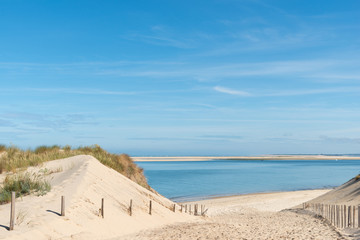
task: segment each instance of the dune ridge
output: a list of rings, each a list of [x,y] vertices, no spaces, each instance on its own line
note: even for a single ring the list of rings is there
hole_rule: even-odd
[[[61,171],[46,176],[52,186],[52,190],[44,196],[27,196],[16,199],[16,222],[14,231],[7,231],[9,220],[10,204],[0,205],[0,225],[0,239],[103,239],[121,236],[145,229],[181,221],[192,221],[193,217],[178,211],[174,213],[170,209],[174,203],[158,194],[144,188],[112,169],[103,165],[94,157],[86,155],[82,155],[48,162],[41,167],[31,167],[27,171],[34,173],[42,169],[55,170],[61,169]],[[65,195],[66,213],[65,217],[59,217],[61,195]],[[101,198],[105,198],[105,219],[99,216]],[[129,217],[128,206],[131,198],[133,202],[133,214]],[[151,217],[148,213],[149,200],[153,201],[153,208]]]

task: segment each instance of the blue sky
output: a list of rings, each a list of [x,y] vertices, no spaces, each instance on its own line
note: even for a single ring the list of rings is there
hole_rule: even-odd
[[[319,0],[315,1],[293,0],[275,0],[139,1],[34,1],[0,0],[0,81],[1,85],[0,106],[0,143],[27,148],[51,144],[79,146],[98,144],[111,152],[124,152],[134,156],[167,155],[250,155],[280,153],[360,153],[360,1]]]

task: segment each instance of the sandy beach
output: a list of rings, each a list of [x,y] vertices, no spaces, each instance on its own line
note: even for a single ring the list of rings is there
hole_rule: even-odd
[[[316,190],[270,193],[254,194],[214,198],[196,202],[175,203],[154,192],[145,189],[112,169],[105,166],[91,156],[83,155],[48,162],[39,167],[32,167],[27,170],[32,173],[45,172],[52,172],[45,176],[53,186],[50,192],[43,196],[37,196],[31,195],[16,199],[16,216],[15,227],[13,231],[8,231],[10,204],[0,205],[0,239],[129,239],[261,239],[348,239],[339,234],[337,230],[322,220],[307,214],[286,210],[333,191],[330,190]],[[208,209],[205,216],[194,216],[179,210],[181,204],[203,204]],[[59,216],[61,195],[66,197],[66,213],[64,217]],[[101,198],[105,198],[105,215],[103,219],[99,213]],[[133,203],[132,215],[129,214],[129,203],[131,199]],[[149,204],[152,200],[152,211],[149,215]],[[172,210],[175,204],[175,212]]]
[[[115,238],[118,239],[204,239],[308,239],[349,239],[340,234],[335,228],[327,224],[322,220],[306,214],[301,214],[286,210],[303,202],[317,197],[325,193],[329,192],[329,190],[310,190],[308,191],[302,191],[260,194],[253,194],[230,197],[218,198],[188,203],[184,204],[204,204],[209,208],[207,217],[200,217],[196,222],[175,224],[169,225],[150,231],[143,231],[139,233],[126,236],[125,238]]]

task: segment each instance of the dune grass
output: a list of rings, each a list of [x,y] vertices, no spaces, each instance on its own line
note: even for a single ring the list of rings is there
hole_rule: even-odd
[[[51,186],[48,181],[42,179],[37,176],[32,176],[28,173],[21,173],[23,174],[9,175],[5,179],[0,190],[0,205],[11,201],[11,193],[13,190],[16,194],[16,197],[24,196],[29,194],[34,193],[40,196],[44,195],[51,190]]]
[[[30,166],[37,166],[47,161],[59,159],[79,155],[89,155],[93,156],[103,164],[114,169],[145,188],[150,189],[146,179],[143,173],[143,169],[137,166],[127,154],[112,154],[101,148],[100,146],[96,145],[81,147],[74,149],[72,149],[69,145],[62,147],[56,145],[52,146],[40,146],[32,150],[22,150],[14,146],[10,146],[0,145],[0,173],[5,172],[16,172],[20,169],[25,169]]]

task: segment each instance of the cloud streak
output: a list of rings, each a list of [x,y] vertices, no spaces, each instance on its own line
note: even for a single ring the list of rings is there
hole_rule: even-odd
[[[312,89],[289,90],[283,89],[285,90],[271,90],[260,92],[255,93],[250,93],[248,92],[235,89],[218,86],[216,86],[212,89],[218,92],[227,94],[231,95],[235,95],[243,97],[289,97],[293,96],[312,95],[326,94],[347,93],[357,93],[360,91],[360,87],[344,87],[334,88]]]
[[[38,77],[40,71],[41,75],[58,76],[68,76],[68,74],[76,74],[76,76],[90,76],[94,78],[111,76],[125,78],[145,78],[162,79],[171,77],[175,79],[192,80],[203,82],[216,79],[222,79],[238,77],[258,77],[263,76],[270,77],[274,76],[283,77],[292,77],[296,74],[297,78],[308,79],[315,81],[339,81],[359,79],[360,73],[357,67],[360,62],[356,59],[352,60],[330,59],[314,59],[310,60],[284,61],[271,61],[247,63],[248,62],[222,63],[215,64],[210,62],[205,64],[193,63],[193,60],[187,60],[170,62],[162,61],[125,61],[103,62],[84,62],[65,64],[20,63],[8,63],[4,62],[0,63],[0,77],[6,77],[19,75],[34,76]]]
[[[320,136],[320,139],[325,141],[337,143],[344,144],[360,144],[360,138],[356,138],[342,137],[332,137],[324,136]]]
[[[215,86],[213,89],[218,92],[223,93],[229,94],[232,95],[236,95],[246,97],[251,96],[251,94],[247,92],[243,91],[237,90],[232,89],[219,86]]]
[[[9,89],[2,89],[3,93],[25,92],[32,93],[30,92],[45,93],[51,93],[70,94],[91,95],[135,95],[140,93],[141,92],[129,91],[113,91],[97,89],[85,89],[65,88],[13,88]]]

